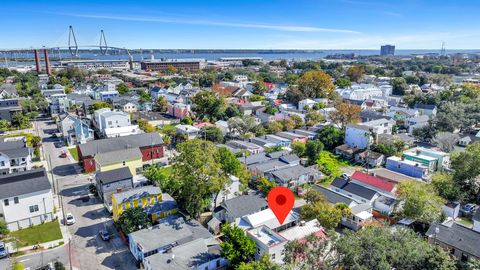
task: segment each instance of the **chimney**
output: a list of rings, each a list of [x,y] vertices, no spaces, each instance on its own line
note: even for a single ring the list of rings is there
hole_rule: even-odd
[[[41,71],[41,65],[39,56],[39,52],[38,50],[34,50],[35,59],[36,71],[38,75]]]
[[[49,60],[48,51],[47,49],[44,49],[45,64],[46,66],[46,72],[50,77],[51,73],[51,68]]]

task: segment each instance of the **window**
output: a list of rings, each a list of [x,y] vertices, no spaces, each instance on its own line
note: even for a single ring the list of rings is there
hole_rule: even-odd
[[[122,204],[122,210],[125,211],[126,209],[126,205],[124,204]]]
[[[14,203],[17,204],[19,203],[19,198],[18,197],[14,197]]]
[[[217,259],[216,262],[216,267],[219,268],[220,266],[220,259]]]
[[[142,199],[139,199],[138,202],[138,206],[142,206],[143,202],[142,204]]]
[[[130,208],[134,208],[134,203],[132,202],[130,202]]]
[[[122,163],[124,167],[126,163],[126,162],[124,160]]]
[[[2,167],[5,166],[5,162],[3,161],[1,161],[0,163],[0,167],[1,165]]]
[[[7,206],[9,205],[9,199],[5,199],[4,201],[4,205]]]
[[[275,258],[275,254],[276,256],[275,252],[273,255],[272,253],[271,259],[274,260]]]
[[[34,206],[30,206],[29,209],[31,213],[39,211],[38,205],[32,205]]]
[[[108,121],[108,125],[112,125],[112,121]]]

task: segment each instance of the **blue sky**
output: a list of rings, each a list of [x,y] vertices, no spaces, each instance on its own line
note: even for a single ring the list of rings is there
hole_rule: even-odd
[[[112,1],[64,1],[51,0],[23,1],[5,0],[0,7],[2,26],[0,30],[0,48],[9,48],[37,46],[66,46],[68,37],[68,25],[74,26],[79,45],[98,45],[101,28],[106,32],[108,45],[132,48],[184,48],[212,49],[227,48],[250,49],[377,49],[381,44],[392,43],[399,49],[439,49],[444,40],[448,49],[480,49],[480,2],[476,0],[397,0],[276,0],[249,0],[235,1],[231,0],[187,1],[176,0],[170,1],[126,1],[122,0]]]

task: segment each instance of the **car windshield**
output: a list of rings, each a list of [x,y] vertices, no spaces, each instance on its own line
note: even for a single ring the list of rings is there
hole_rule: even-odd
[[[3,252],[5,250],[3,246],[0,246],[0,252]]]
[[[67,219],[73,219],[73,216],[67,216]]]

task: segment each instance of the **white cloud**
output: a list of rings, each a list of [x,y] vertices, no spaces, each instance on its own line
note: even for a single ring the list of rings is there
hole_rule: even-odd
[[[86,18],[105,19],[127,21],[150,22],[184,24],[198,25],[217,26],[245,28],[265,29],[272,30],[290,32],[323,32],[334,33],[357,34],[361,34],[358,31],[346,29],[326,28],[306,26],[282,25],[256,24],[221,22],[216,21],[194,20],[184,20],[153,17],[143,17],[121,16],[104,15],[84,14],[78,14],[62,13],[62,15]]]

